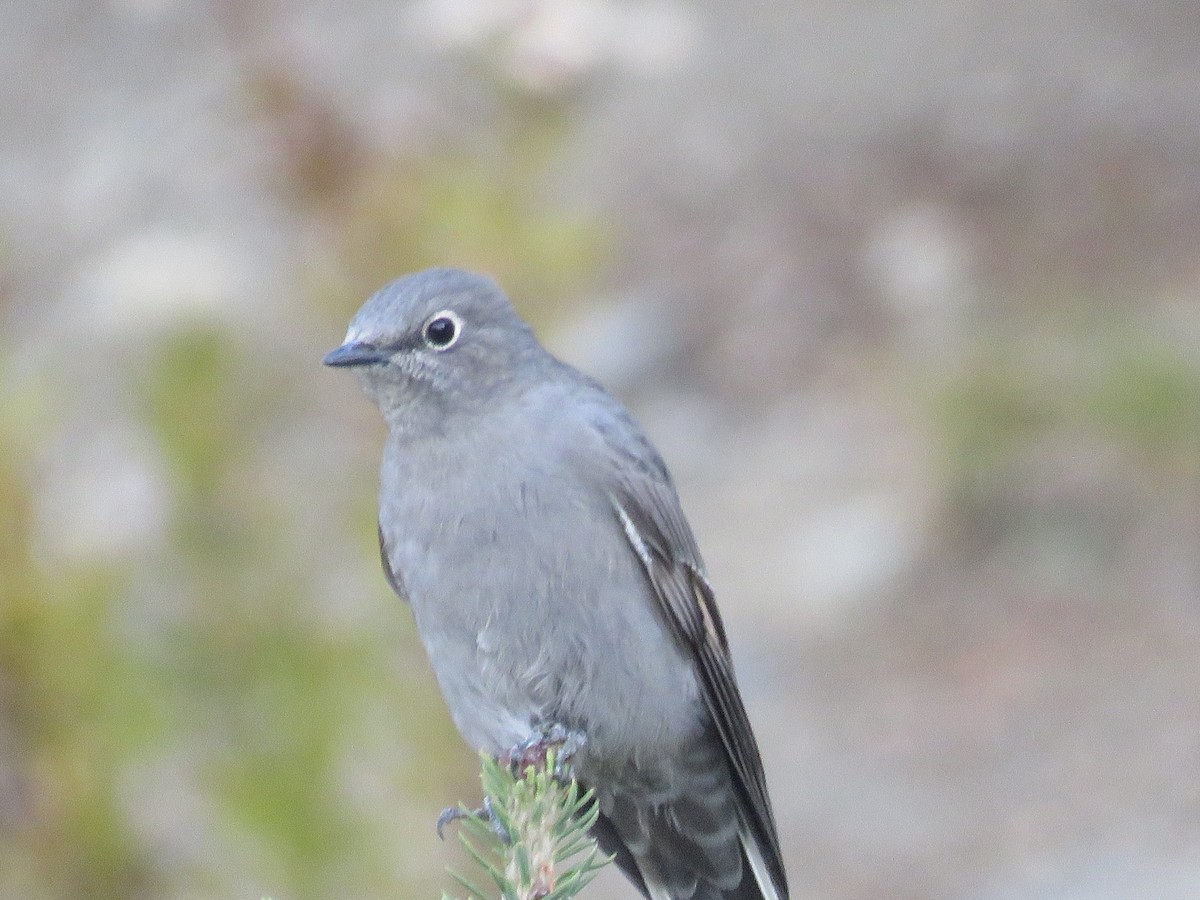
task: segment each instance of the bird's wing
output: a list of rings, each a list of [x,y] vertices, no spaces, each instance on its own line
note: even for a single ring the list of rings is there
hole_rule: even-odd
[[[390,560],[390,554],[381,523],[377,529],[381,563],[387,582],[399,598],[406,603],[409,599],[399,573],[393,567]]]
[[[765,896],[788,896],[775,824],[764,776],[760,754],[735,680],[724,627],[694,539],[665,470],[655,456],[650,466],[643,457],[636,465],[619,465],[620,476],[609,498],[629,542],[641,562],[651,588],[671,632],[693,659],[702,688],[703,700],[714,723],[732,775],[738,804],[753,839],[746,844],[747,859]]]

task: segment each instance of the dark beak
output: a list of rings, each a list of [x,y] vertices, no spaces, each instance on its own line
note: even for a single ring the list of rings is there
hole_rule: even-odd
[[[362,342],[354,342],[345,344],[333,350],[324,357],[323,361],[325,365],[337,367],[351,367],[382,364],[388,362],[389,354],[371,344]]]

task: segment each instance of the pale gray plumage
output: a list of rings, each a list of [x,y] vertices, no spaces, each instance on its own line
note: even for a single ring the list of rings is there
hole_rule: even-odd
[[[555,723],[587,738],[572,765],[581,782],[595,788],[602,811],[596,837],[649,900],[786,900],[787,886],[759,755],[734,679],[724,632],[699,554],[664,463],[625,410],[599,386],[545,351],[496,285],[486,278],[454,269],[434,269],[397,280],[371,297],[354,318],[344,344],[325,358],[329,365],[353,367],[390,426],[381,469],[380,544],[386,575],[399,595],[410,602],[421,637],[456,725],[469,745],[500,756]]]

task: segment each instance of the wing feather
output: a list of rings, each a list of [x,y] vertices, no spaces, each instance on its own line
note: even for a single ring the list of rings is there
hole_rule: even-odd
[[[647,477],[643,468],[636,477],[618,486],[610,498],[626,535],[642,563],[653,593],[673,635],[693,658],[701,681],[704,701],[717,730],[735,782],[735,794],[755,846],[746,849],[756,876],[761,881],[765,867],[779,896],[786,897],[787,891],[776,827],[766,785],[760,754],[736,683],[725,630],[693,536],[669,480]]]
[[[408,603],[408,596],[399,573],[395,571],[390,560],[390,555],[382,527],[380,524],[377,529],[378,533],[379,550],[382,567],[388,584],[402,601]]]

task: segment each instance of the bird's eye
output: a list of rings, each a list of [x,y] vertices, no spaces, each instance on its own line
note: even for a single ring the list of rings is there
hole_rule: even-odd
[[[438,313],[428,319],[425,324],[422,331],[423,337],[427,345],[436,350],[445,350],[452,346],[458,338],[462,327],[462,322],[457,314],[447,310]]]

